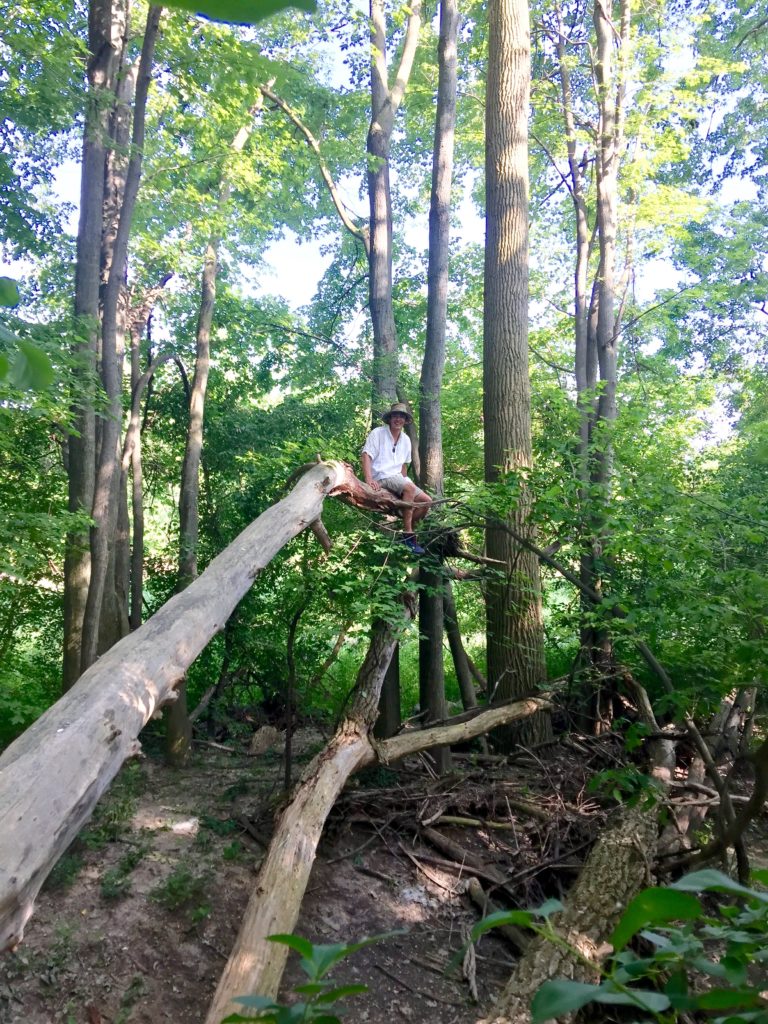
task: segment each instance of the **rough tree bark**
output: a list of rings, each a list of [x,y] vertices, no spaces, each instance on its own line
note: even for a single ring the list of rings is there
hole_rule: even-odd
[[[509,519],[519,533],[527,534],[529,505],[524,476],[532,461],[528,348],[528,122],[530,75],[530,36],[527,0],[489,0],[489,46],[486,100],[486,223],[483,380],[484,384],[485,478],[491,484],[508,472],[519,472],[519,497]],[[511,540],[510,534],[491,526],[487,531],[487,554],[506,564],[505,578],[489,585],[487,596],[488,683],[499,700],[530,693],[545,677],[539,567],[536,558]],[[540,742],[550,736],[550,720],[546,714],[496,738],[504,748],[516,741]]]
[[[212,636],[219,632],[260,571],[289,540],[319,517],[324,497],[343,485],[351,471],[342,463],[317,464],[304,475],[285,499],[268,509],[219,555],[192,585],[165,604],[148,622],[114,646],[54,705],[2,754],[0,763],[0,951],[20,942],[37,893],[50,869],[76,835],[125,760],[138,751],[137,735],[156,710],[174,697],[176,686]]]
[[[607,952],[606,942],[628,903],[642,886],[652,884],[651,869],[657,847],[659,805],[655,802],[642,802],[631,808],[622,808],[597,841],[566,899],[564,910],[551,920],[562,943],[557,944],[539,937],[533,940],[513,971],[490,1019],[478,1024],[531,1024],[530,1006],[533,996],[544,981],[557,977],[588,983],[598,983],[600,965]],[[657,781],[662,792],[667,791],[675,770],[675,748],[671,740],[659,739],[649,745],[650,773]],[[659,729],[646,694],[640,710],[648,727],[658,734]],[[557,1020],[571,1021],[574,1015],[564,1015]]]

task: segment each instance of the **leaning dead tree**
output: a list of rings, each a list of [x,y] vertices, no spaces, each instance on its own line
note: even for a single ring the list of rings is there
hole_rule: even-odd
[[[343,463],[321,463],[310,468],[285,499],[269,508],[221,553],[189,588],[172,598],[144,625],[115,645],[80,678],[77,683],[0,756],[0,943],[0,951],[19,943],[43,880],[86,821],[124,762],[139,751],[138,733],[161,706],[171,702],[190,665],[227,620],[258,575],[280,549],[307,526],[319,520],[324,498],[342,486],[352,470]]]
[[[486,732],[550,708],[549,702],[542,698],[530,698],[494,708],[459,723],[403,734],[378,743],[371,738],[384,676],[403,627],[413,618],[413,594],[405,594],[400,622],[393,625],[380,623],[375,628],[369,649],[357,677],[352,709],[329,742],[306,769],[290,803],[282,814],[260,871],[233,949],[209,1009],[205,1024],[218,1024],[227,1014],[243,1010],[233,1001],[236,997],[255,993],[276,998],[288,954],[287,947],[266,941],[269,935],[291,933],[296,924],[325,821],[349,777],[360,768],[377,760],[387,763],[430,748],[466,741]]]
[[[286,543],[309,526],[321,541],[328,539],[320,519],[324,498],[334,495],[362,509],[398,511],[396,498],[388,506],[355,477],[352,467],[342,462],[315,463],[305,471],[286,498],[266,510],[185,590],[175,596],[141,627],[114,646],[85,673],[72,688],[0,756],[0,952],[19,944],[43,881],[86,821],[124,762],[139,752],[138,734],[157,710],[172,702],[189,666],[228,619],[259,573]],[[387,633],[361,669],[357,701],[349,720],[354,743],[346,733],[333,739],[333,749],[321,757],[316,780],[310,773],[296,796],[306,793],[312,811],[300,831],[317,830],[317,839],[339,788],[354,769],[378,756],[401,757],[410,751],[479,734],[499,723],[478,720],[449,727],[459,733],[434,730],[413,739],[398,737],[393,747],[375,747],[367,737],[375,715],[382,673],[388,662],[396,635]],[[542,701],[497,710],[511,720],[536,710]],[[324,786],[325,800],[311,797],[317,785]],[[291,806],[300,817],[300,802]]]

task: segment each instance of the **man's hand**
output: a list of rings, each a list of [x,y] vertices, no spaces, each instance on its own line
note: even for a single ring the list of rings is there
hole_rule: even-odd
[[[373,479],[372,474],[373,470],[372,465],[372,460],[366,451],[362,453],[361,461],[365,484],[375,491],[381,490],[381,484],[377,481]]]

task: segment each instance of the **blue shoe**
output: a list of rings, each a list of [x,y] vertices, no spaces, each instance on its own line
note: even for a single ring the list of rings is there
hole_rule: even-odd
[[[418,542],[414,534],[406,534],[401,537],[401,542],[410,550],[412,554],[419,556],[425,554],[425,550]]]

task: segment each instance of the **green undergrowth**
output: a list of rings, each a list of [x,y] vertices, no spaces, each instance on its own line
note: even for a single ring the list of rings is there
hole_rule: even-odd
[[[169,912],[182,913],[194,924],[210,916],[211,908],[207,898],[210,886],[210,873],[206,871],[199,872],[182,862],[157,886],[150,892],[149,897]]]

